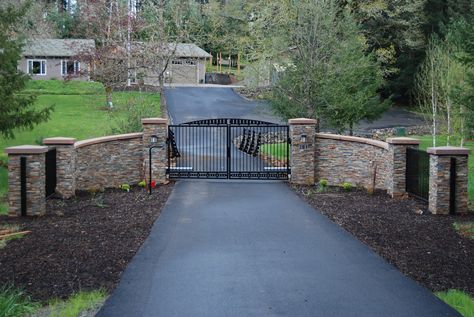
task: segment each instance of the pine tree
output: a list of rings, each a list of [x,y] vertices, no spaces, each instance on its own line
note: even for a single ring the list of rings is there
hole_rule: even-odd
[[[16,26],[20,23],[22,18],[26,13],[28,8],[28,3],[17,7],[12,5],[4,6],[0,6],[0,134],[6,138],[14,138],[14,129],[21,128],[31,128],[35,125],[48,119],[52,110],[51,106],[42,109],[38,109],[33,106],[35,100],[34,96],[22,93],[30,77],[17,69],[17,64],[21,57],[23,42],[15,32]]]

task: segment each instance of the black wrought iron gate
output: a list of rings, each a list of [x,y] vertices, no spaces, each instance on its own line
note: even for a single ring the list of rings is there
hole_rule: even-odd
[[[261,121],[244,119],[207,119],[169,126],[168,137],[168,167],[167,172],[170,178],[200,178],[223,179],[287,179],[290,173],[289,156],[290,141],[289,136],[289,126],[270,123]]]

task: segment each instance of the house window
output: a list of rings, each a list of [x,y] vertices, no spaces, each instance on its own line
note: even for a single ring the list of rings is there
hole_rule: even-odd
[[[192,66],[196,65],[196,61],[192,60],[187,60],[186,63],[186,65],[192,65]]]
[[[175,65],[182,65],[183,63],[183,61],[179,60],[172,60],[172,64]]]
[[[28,72],[29,74],[40,75],[46,75],[46,61],[44,60],[28,60]]]
[[[77,61],[62,60],[62,75],[76,75],[79,73],[80,69],[80,63]]]

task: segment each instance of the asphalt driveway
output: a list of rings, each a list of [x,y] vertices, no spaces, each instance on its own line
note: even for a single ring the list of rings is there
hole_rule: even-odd
[[[150,235],[123,275],[120,284],[98,315],[99,317],[164,316],[240,317],[245,316],[304,316],[377,317],[414,316],[419,317],[460,316],[425,289],[405,277],[349,234],[307,205],[282,182],[179,181]]]
[[[221,118],[240,118],[260,120],[275,123],[283,123],[272,112],[269,105],[264,102],[246,100],[236,93],[230,88],[207,88],[185,87],[176,87],[165,89],[165,96],[167,101],[168,111],[173,124],[178,124],[202,119]]]
[[[149,236],[124,273],[120,283],[97,316],[102,317],[194,316],[213,317],[251,316],[392,317],[413,316],[420,317],[459,316],[456,312],[436,298],[427,290],[406,277],[375,254],[366,246],[306,204],[284,182],[228,181],[188,181],[179,181]],[[175,123],[208,118],[231,117],[275,120],[267,110],[256,103],[244,100],[228,88],[174,88],[166,91],[169,111]]]

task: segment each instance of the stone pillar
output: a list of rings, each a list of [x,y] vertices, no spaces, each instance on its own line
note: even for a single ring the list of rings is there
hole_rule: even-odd
[[[418,148],[420,141],[412,138],[399,137],[397,138],[390,138],[385,141],[389,144],[388,154],[389,166],[388,175],[389,173],[387,188],[388,194],[394,198],[401,197],[406,194],[406,151],[408,147],[414,148]]]
[[[467,212],[468,208],[468,155],[471,153],[469,149],[457,147],[434,147],[427,150],[430,155],[429,199],[429,210],[434,214],[441,214],[446,215],[450,213],[450,197],[451,199],[450,184],[451,158],[456,158],[456,171],[455,212]]]
[[[290,156],[291,168],[291,183],[306,185],[315,185],[315,152],[316,120],[303,118],[291,119],[289,121],[290,128],[291,150]]]
[[[145,119],[142,119],[143,131],[143,146],[144,168],[145,179],[149,182],[149,149],[151,145],[151,135],[157,135],[157,142],[154,149],[152,151],[152,180],[154,180],[158,183],[164,183],[166,180],[167,156],[167,148],[166,143],[168,135],[168,120],[161,118],[149,118]]]
[[[76,184],[75,172],[76,166],[76,153],[74,145],[77,139],[72,138],[56,137],[54,138],[48,138],[43,140],[43,144],[51,148],[56,148],[57,166],[57,174],[56,194],[65,200],[75,196]]]
[[[45,154],[48,150],[48,147],[44,146],[25,145],[6,148],[5,151],[8,155],[8,177],[9,189],[8,194],[9,216],[22,216],[21,200],[21,157],[26,158],[26,215],[31,216],[39,216],[44,215],[46,211],[45,188]]]

